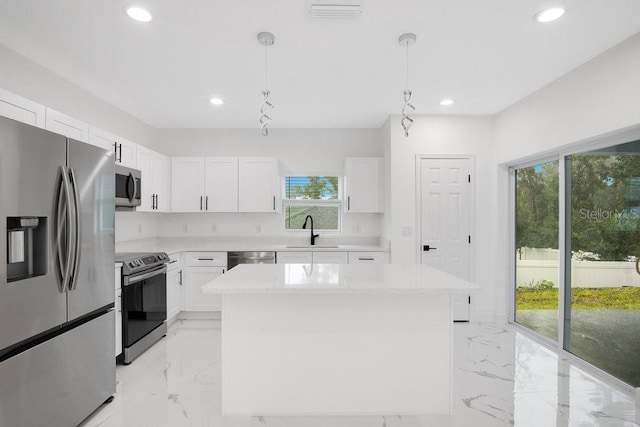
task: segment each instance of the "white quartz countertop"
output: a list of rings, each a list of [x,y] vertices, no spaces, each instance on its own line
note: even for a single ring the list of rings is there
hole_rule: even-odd
[[[381,245],[376,238],[345,241],[344,243],[328,237],[314,246],[308,245],[309,239],[296,238],[284,243],[281,239],[263,238],[259,239],[223,237],[219,238],[177,237],[175,238],[157,238],[123,242],[117,242],[116,247],[116,252],[165,252],[169,254],[178,252],[197,251],[275,251],[279,252],[294,251],[388,251],[387,247]]]
[[[464,293],[480,290],[479,286],[429,266],[418,264],[256,264],[243,264],[236,267],[201,287],[204,294],[254,294],[258,293],[279,294],[383,294]]]

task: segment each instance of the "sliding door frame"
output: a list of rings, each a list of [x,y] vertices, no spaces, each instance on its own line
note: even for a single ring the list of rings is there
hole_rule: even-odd
[[[549,150],[510,162],[500,164],[507,169],[508,189],[508,233],[509,281],[508,316],[509,323],[526,335],[547,346],[556,350],[561,358],[566,358],[573,364],[598,377],[602,378],[620,388],[636,394],[638,403],[640,403],[640,388],[636,388],[578,357],[564,348],[570,348],[570,336],[569,325],[571,313],[570,302],[570,289],[565,284],[570,283],[571,265],[571,234],[566,232],[571,230],[571,201],[567,196],[571,190],[571,180],[567,178],[567,172],[571,172],[571,156],[630,142],[640,140],[640,124],[573,143],[556,150]],[[559,271],[558,334],[557,341],[549,339],[518,323],[515,316],[516,311],[515,294],[516,250],[515,246],[516,238],[516,170],[541,164],[551,161],[559,161],[559,210],[558,225]]]

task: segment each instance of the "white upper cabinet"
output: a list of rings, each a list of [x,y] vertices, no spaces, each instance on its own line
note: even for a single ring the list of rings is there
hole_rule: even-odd
[[[378,213],[384,211],[384,180],[383,159],[375,157],[364,157],[360,158],[345,158],[345,178],[344,182],[345,194],[345,212],[352,213]]]
[[[215,157],[207,157],[205,161],[204,193],[205,197],[205,210],[211,212],[238,212],[238,157],[232,157],[221,158]]]
[[[115,154],[116,164],[132,168],[137,168],[137,144],[134,143],[123,138],[117,137],[115,143]]]
[[[103,148],[107,150],[115,150],[115,142],[117,138],[116,136],[108,132],[90,125],[89,130],[89,137],[88,142],[89,144]]]
[[[137,144],[106,131],[93,126],[89,126],[89,136],[87,141],[88,143],[105,149],[114,151],[114,159],[115,163],[132,168],[137,168]]]
[[[177,157],[171,159],[171,212],[204,212],[204,177],[205,159],[202,157]]]
[[[141,146],[137,146],[137,167],[141,172],[142,185],[141,194],[141,206],[135,210],[145,212],[170,212],[170,206],[169,200],[170,190],[170,173],[169,158],[159,153]]]
[[[0,88],[0,115],[17,121],[42,128],[45,128],[46,119],[45,118],[45,106],[30,100],[22,97]]]
[[[154,179],[157,183],[155,190],[156,196],[156,212],[171,212],[171,166],[169,157],[159,153],[155,158],[154,165]]]
[[[79,141],[85,142],[89,142],[89,125],[86,123],[47,107],[46,110],[46,124],[45,126],[47,130],[54,132]]]
[[[250,157],[224,157],[191,157],[185,158],[177,157],[172,159],[171,183],[172,199],[172,212],[277,212],[278,182],[278,163],[276,158]]]
[[[239,190],[238,194],[239,212],[279,212],[279,185],[278,162],[277,158],[265,157],[239,157]]]
[[[141,173],[141,179],[142,185],[140,190],[141,200],[141,204],[135,210],[139,212],[150,212],[155,210],[155,195],[152,190],[153,182],[153,163],[154,153],[150,150],[145,149],[144,147],[138,147],[137,154],[137,169],[139,169]]]

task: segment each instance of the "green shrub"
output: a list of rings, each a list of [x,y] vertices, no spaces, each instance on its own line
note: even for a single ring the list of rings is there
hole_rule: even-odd
[[[539,281],[533,286],[533,289],[540,290],[545,290],[554,288],[555,284],[550,280],[545,280],[547,279]]]

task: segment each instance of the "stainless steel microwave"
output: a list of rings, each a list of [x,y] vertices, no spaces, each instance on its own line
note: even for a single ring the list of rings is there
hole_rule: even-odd
[[[116,210],[135,210],[136,207],[141,205],[141,171],[134,169],[125,167],[120,165],[115,165],[115,202]]]

